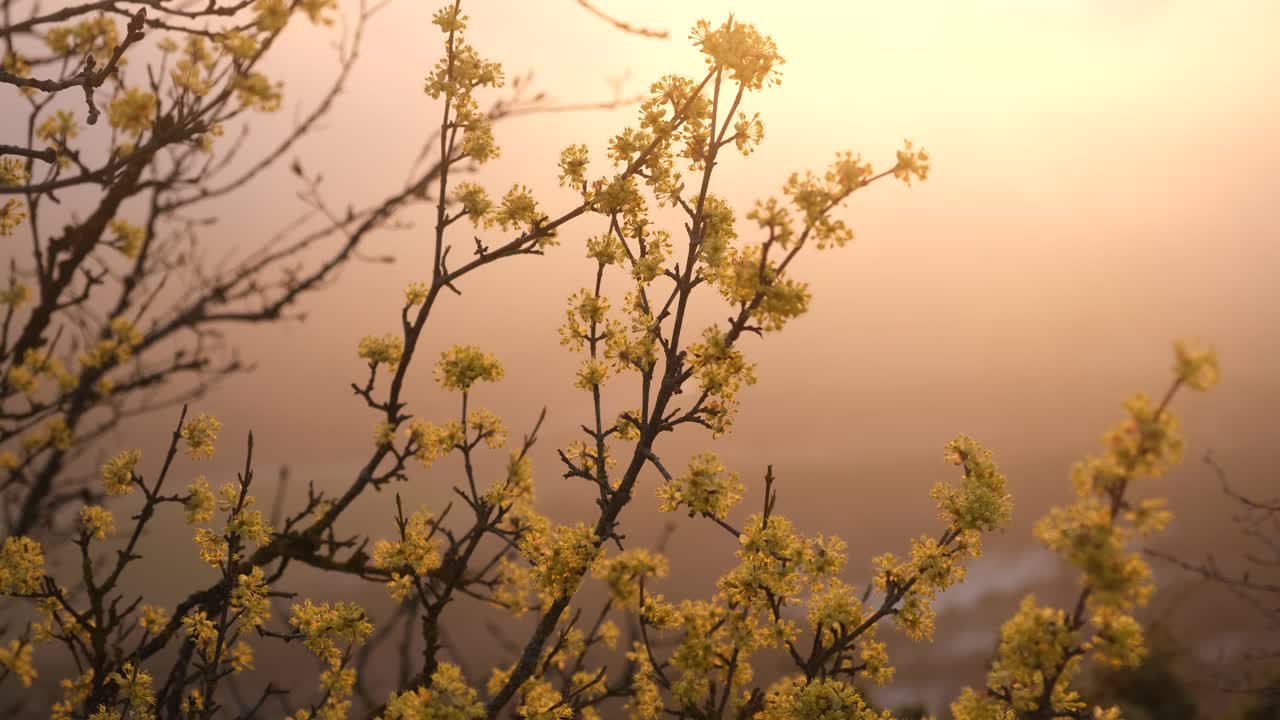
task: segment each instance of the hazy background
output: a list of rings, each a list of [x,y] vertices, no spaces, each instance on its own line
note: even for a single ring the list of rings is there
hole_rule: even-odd
[[[1278,168],[1280,164],[1280,56],[1273,43],[1280,5],[1269,2],[990,0],[967,2],[604,2],[599,7],[642,25],[671,30],[667,41],[621,34],[568,1],[468,3],[471,43],[514,75],[533,68],[536,86],[563,103],[611,98],[610,79],[625,77],[624,94],[640,93],[661,73],[700,73],[703,60],[684,38],[698,16],[721,20],[729,11],[772,34],[786,60],[782,85],[747,101],[766,123],[766,142],[750,159],[730,158],[717,172],[717,189],[745,212],[752,200],[777,192],[790,171],[825,167],[836,150],[852,149],[884,170],[905,137],[927,147],[934,161],[930,181],[911,189],[889,182],[859,193],[844,214],[859,234],[852,246],[806,258],[795,271],[812,285],[813,309],[778,336],[746,346],[762,382],[746,391],[734,434],[714,443],[698,430],[663,439],[662,454],[678,467],[689,453],[713,447],[752,487],[740,516],[756,507],[765,464],[776,467],[783,512],[809,533],[838,533],[850,543],[849,579],[863,583],[873,554],[906,551],[910,537],[937,529],[928,489],[953,471],[941,462],[941,445],[961,431],[991,446],[1016,498],[1014,524],[972,568],[970,580],[943,597],[936,644],[897,648],[898,682],[877,696],[887,701],[927,700],[937,712],[961,683],[979,683],[998,626],[1028,589],[1059,605],[1074,597],[1072,573],[1029,541],[1031,524],[1051,505],[1069,500],[1069,464],[1089,453],[1131,392],[1161,393],[1168,383],[1173,338],[1195,336],[1219,348],[1225,381],[1210,395],[1183,394],[1174,406],[1188,437],[1185,466],[1137,492],[1168,496],[1178,519],[1156,546],[1190,556],[1238,557],[1243,549],[1215,480],[1199,459],[1210,448],[1242,490],[1273,491],[1280,346]],[[395,265],[358,264],[302,306],[307,322],[237,331],[231,338],[259,370],[230,381],[197,409],[217,414],[226,429],[210,479],[239,465],[245,431],[254,430],[260,478],[270,484],[283,463],[297,482],[343,488],[368,455],[374,418],[348,386],[365,375],[354,349],[361,335],[394,331],[406,283],[429,278],[430,224],[422,214],[416,228],[378,234],[368,252],[396,256]],[[554,453],[589,415],[589,397],[571,386],[576,358],[557,344],[566,296],[593,279],[581,240],[603,228],[590,218],[576,222],[547,256],[503,263],[469,278],[437,307],[407,394],[411,411],[435,420],[457,411],[430,380],[429,361],[451,343],[478,343],[506,362],[506,381],[477,391],[477,402],[501,414],[518,438],[545,405],[550,415],[535,454],[540,503],[559,520],[593,517],[592,496],[581,483],[562,480]],[[320,133],[298,151],[307,169],[325,173],[325,195],[336,207],[371,202],[397,187],[439,112],[421,92],[422,77],[441,50],[428,2],[397,0],[374,20],[350,87]],[[529,184],[552,215],[574,202],[556,183],[555,161],[564,145],[586,141],[600,160],[608,137],[635,117],[627,109],[504,120],[495,130],[504,155],[475,178],[498,195],[515,180]],[[1205,663],[1247,644],[1256,619],[1224,602],[1224,594],[1157,565],[1160,588],[1150,614],[1171,619]],[[224,204],[206,238],[214,248],[251,248],[301,211],[297,181],[282,168]],[[264,145],[321,91],[334,69],[331,32],[307,30],[278,51],[269,71],[286,82],[287,106],[280,119],[255,122],[253,136]],[[680,518],[667,594],[707,593],[735,543],[716,527]],[[624,517],[624,531],[637,543],[656,537],[662,524],[649,477]],[[460,468],[443,461],[399,489],[408,501],[441,504]],[[208,576],[173,526],[177,544],[162,592],[177,594]],[[154,459],[174,416],[138,421],[115,436],[112,446],[139,445]],[[394,505],[385,493],[354,507],[347,530],[386,528]],[[381,590],[352,591],[377,605]]]

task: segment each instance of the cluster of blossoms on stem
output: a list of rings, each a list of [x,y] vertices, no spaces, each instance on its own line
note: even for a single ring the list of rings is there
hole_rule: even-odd
[[[1082,717],[1091,707],[1072,683],[1089,660],[1104,666],[1135,667],[1147,656],[1142,627],[1132,613],[1147,603],[1154,589],[1150,569],[1140,552],[1131,549],[1133,539],[1163,530],[1173,517],[1160,499],[1132,499],[1129,492],[1135,482],[1159,477],[1180,460],[1183,444],[1175,417],[1166,409],[1176,390],[1183,385],[1205,392],[1220,379],[1216,354],[1179,341],[1175,346],[1174,383],[1158,405],[1141,393],[1124,402],[1125,418],[1102,435],[1103,453],[1076,464],[1071,471],[1076,498],[1070,505],[1054,508],[1034,526],[1035,538],[1080,572],[1080,594],[1072,610],[1043,605],[1030,595],[1001,629],[1000,643],[983,691],[967,689],[951,708],[957,720],[977,720],[994,717]],[[1119,717],[1117,709],[1092,708],[1096,717]]]

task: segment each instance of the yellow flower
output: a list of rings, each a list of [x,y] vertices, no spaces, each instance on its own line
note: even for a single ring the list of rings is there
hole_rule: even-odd
[[[989,531],[1007,526],[1012,510],[1012,496],[1006,492],[1006,481],[993,462],[990,452],[968,436],[959,435],[944,447],[944,457],[949,463],[963,467],[964,472],[959,487],[939,482],[931,492],[931,496],[938,504],[941,518],[957,530],[976,530]]]
[[[1204,350],[1195,349],[1188,341],[1179,340],[1175,344],[1175,352],[1176,360],[1174,368],[1175,375],[1183,382],[1193,389],[1200,391],[1208,390],[1219,382],[1220,374],[1217,354],[1212,347]]]
[[[314,24],[331,25],[333,20],[323,13],[336,7],[336,0],[299,0],[299,8],[307,15],[309,20]]]
[[[504,230],[517,229],[527,229],[543,217],[537,208],[537,204],[529,188],[522,185],[516,184],[506,193],[493,217],[494,223]]]
[[[12,236],[13,232],[22,222],[26,217],[26,213],[21,202],[15,198],[8,198],[0,207],[0,237],[7,237]]]
[[[264,112],[273,112],[279,109],[282,101],[282,83],[273,83],[262,74],[254,72],[247,75],[236,75],[232,81],[232,86],[235,90],[240,104],[244,107]]]
[[[493,205],[484,188],[476,183],[461,182],[453,190],[453,199],[461,204],[464,212],[475,226],[487,225],[490,211]]]
[[[41,546],[36,540],[22,536],[9,536],[0,547],[0,593],[33,593],[39,591],[44,575],[44,559]]]
[[[80,513],[81,525],[84,532],[89,536],[99,540],[104,540],[116,531],[114,516],[102,506],[81,506]]]
[[[486,353],[474,346],[454,346],[442,354],[434,369],[435,380],[445,389],[467,391],[476,381],[495,382],[503,378],[504,372],[501,364],[492,354]]]
[[[372,561],[375,568],[387,570],[407,570],[420,577],[426,575],[440,566],[441,558],[438,547],[439,541],[433,538],[435,527],[431,513],[424,507],[411,514],[402,532],[402,538],[398,541],[380,541],[375,544]]]
[[[692,458],[686,472],[672,481],[659,486],[657,493],[661,501],[660,509],[664,512],[671,512],[686,506],[690,516],[704,514],[717,519],[725,520],[729,511],[740,499],[744,488],[736,473],[728,472],[715,453],[702,453]]]
[[[30,688],[37,675],[33,662],[33,645],[28,642],[21,642],[17,640],[11,640],[6,648],[0,646],[0,667],[4,667],[11,673],[16,676],[24,688]]]
[[[824,720],[828,718],[839,718],[843,720],[881,720],[884,716],[868,707],[858,690],[850,684],[834,678],[824,678],[807,681],[801,680],[789,682],[770,692],[766,698],[765,709],[759,720]]]
[[[193,420],[184,423],[179,435],[187,444],[186,452],[192,459],[211,458],[214,454],[216,441],[222,425],[216,418],[202,413]]]
[[[11,278],[9,287],[0,291],[0,304],[6,305],[15,309],[19,308],[31,299],[31,291],[29,287],[14,278]]]
[[[229,650],[228,660],[232,668],[233,672],[238,673],[254,669],[254,655],[252,647],[243,641],[237,641]]]
[[[407,306],[412,307],[422,305],[426,300],[429,294],[430,288],[426,283],[418,282],[413,282],[408,287],[405,293]]]
[[[131,710],[130,716],[134,718],[145,718],[152,717],[151,710],[155,702],[152,676],[144,670],[137,668],[131,663],[125,663],[118,672],[109,673],[108,679],[115,684]]]
[[[586,184],[585,174],[589,159],[587,146],[582,144],[574,144],[564,149],[561,154],[559,163],[560,171],[559,182],[562,187],[570,187],[581,191],[585,190]]]
[[[544,594],[550,598],[570,597],[577,589],[583,576],[594,566],[602,552],[592,529],[585,524],[579,523],[573,527],[565,526],[557,527],[545,542],[538,542],[528,535],[523,537],[519,546],[521,554],[534,566],[534,576]]]
[[[485,709],[476,691],[467,684],[459,668],[451,663],[441,663],[431,678],[428,686],[416,688],[397,694],[393,693],[387,703],[382,720],[477,720],[485,716]]]
[[[731,78],[750,90],[758,90],[767,85],[777,85],[780,81],[778,67],[784,63],[772,38],[759,32],[753,25],[731,18],[714,29],[707,20],[698,20],[689,36],[704,54],[708,65],[727,69]]]
[[[205,610],[196,610],[183,617],[182,622],[184,630],[192,641],[207,657],[211,656],[216,644],[219,634],[218,628],[208,617]]]
[[[125,256],[132,259],[138,256],[145,237],[145,229],[118,218],[112,220],[108,228],[115,234],[112,245]]]
[[[428,466],[462,444],[463,440],[463,430],[458,421],[450,421],[441,427],[415,418],[409,422],[408,432],[410,440],[410,448],[418,460]]]
[[[613,557],[599,562],[594,571],[594,576],[605,582],[614,601],[621,606],[637,610],[639,606],[639,581],[644,578],[657,578],[666,577],[668,570],[668,563],[666,557],[643,548],[636,548],[624,551]]]
[[[134,487],[133,481],[135,469],[141,458],[141,450],[125,450],[112,457],[101,467],[101,474],[105,484],[107,494],[111,496],[117,496],[126,494],[132,491]]]
[[[112,99],[108,107],[108,120],[111,126],[127,134],[137,136],[152,126],[157,106],[157,99],[153,93],[136,88],[129,88]]]
[[[927,179],[929,168],[929,155],[923,148],[918,150],[914,149],[911,140],[905,140],[903,149],[897,152],[897,163],[892,171],[895,177],[910,186],[913,175],[917,179],[922,181]]]
[[[194,535],[194,540],[198,548],[201,561],[218,570],[227,561],[229,548],[226,538],[222,535],[208,528],[198,528]]]
[[[22,185],[28,181],[29,175],[23,162],[17,158],[11,157],[0,157],[0,187],[17,187]]]
[[[78,136],[79,127],[75,120],[74,113],[63,110],[59,110],[45,118],[37,128],[36,133],[37,137],[52,146],[62,144],[67,140],[74,139]]]
[[[69,24],[55,27],[47,32],[44,39],[48,48],[59,55],[82,55],[90,52],[100,62],[104,62],[119,43],[118,29],[114,19],[104,12],[94,17],[81,21],[74,25]]]
[[[257,0],[253,8],[257,16],[256,25],[260,31],[270,33],[277,32],[284,28],[288,21],[290,12],[290,8],[284,0]]]
[[[357,353],[359,357],[367,361],[372,368],[381,364],[393,369],[398,366],[404,351],[404,342],[402,337],[393,335],[386,335],[382,337],[366,336],[360,340]]]
[[[267,586],[261,567],[254,566],[248,574],[240,574],[231,596],[231,607],[239,612],[239,622],[243,628],[259,628],[271,617]]]
[[[218,40],[219,44],[238,60],[245,60],[253,57],[258,51],[257,41],[250,35],[236,31],[232,31],[220,36]]]
[[[140,606],[139,625],[147,633],[153,635],[160,633],[167,625],[170,619],[169,612],[164,608],[147,604]]]
[[[372,633],[373,628],[364,611],[358,604],[341,602],[334,604],[326,603],[316,604],[306,599],[303,603],[292,605],[290,623],[302,636],[304,646],[315,655],[336,669],[342,661],[342,651],[338,646],[339,641],[351,644],[362,642]]]
[[[187,524],[193,524],[200,522],[206,522],[213,517],[215,504],[215,497],[205,478],[202,474],[195,479],[188,489],[188,497],[184,502]]]

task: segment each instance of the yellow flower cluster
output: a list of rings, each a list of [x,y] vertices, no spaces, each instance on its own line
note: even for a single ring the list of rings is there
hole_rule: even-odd
[[[184,503],[186,522],[192,524],[209,521],[213,517],[215,505],[215,497],[207,481],[204,476],[198,476],[188,488],[188,495]]]
[[[131,321],[124,317],[114,317],[104,331],[105,338],[98,341],[90,351],[81,354],[80,361],[85,367],[94,368],[105,367],[112,363],[124,363],[133,356],[133,351],[142,344],[144,338]]]
[[[139,620],[138,624],[148,634],[154,635],[162,631],[168,624],[170,617],[169,613],[165,608],[147,604],[143,604],[140,608]]]
[[[532,230],[535,225],[546,217],[537,209],[537,204],[529,187],[516,183],[504,196],[491,217],[492,222],[504,230]],[[550,237],[539,239],[539,246],[543,247],[555,243]]]
[[[705,405],[705,418],[717,434],[725,433],[732,424],[733,414],[737,407],[737,394],[743,387],[755,384],[754,364],[747,362],[742,352],[730,344],[724,332],[717,325],[705,328],[702,341],[689,346],[690,364],[702,392],[707,394],[709,400]]]
[[[310,22],[321,25],[331,25],[334,20],[325,14],[327,11],[335,9],[337,4],[337,0],[299,0],[297,7],[307,15]]]
[[[558,526],[546,537],[527,534],[522,537],[519,546],[521,554],[533,565],[534,577],[541,591],[547,598],[553,599],[571,596],[577,589],[583,576],[594,567],[602,553],[593,529],[585,524],[579,523],[573,526]]]
[[[26,217],[26,213],[21,202],[15,198],[10,198],[0,205],[0,237],[8,237],[12,236],[13,232],[22,222]]]
[[[547,680],[532,679],[521,686],[521,702],[517,708],[517,715],[527,720],[570,720],[574,714],[573,708],[569,704],[564,702],[562,694]]]
[[[666,577],[668,570],[668,562],[664,556],[643,548],[626,550],[611,558],[601,561],[594,570],[594,576],[604,581],[614,602],[619,606],[633,610],[639,610],[639,584],[642,579]]]
[[[854,238],[853,230],[843,221],[833,217],[831,212],[841,201],[868,183],[873,175],[872,167],[859,156],[849,152],[837,153],[837,157],[821,177],[807,170],[803,175],[794,172],[784,186],[783,193],[789,197],[804,221],[804,231],[813,235],[820,250],[830,247],[842,247]],[[790,221],[787,216],[775,215],[763,214],[757,221],[764,227],[765,221]],[[793,235],[789,225],[777,235],[787,241]]]
[[[218,36],[218,44],[234,58],[238,60],[248,60],[258,53],[259,47],[258,42],[250,35],[237,31],[231,31]]]
[[[240,574],[231,595],[231,607],[239,613],[238,621],[243,628],[259,628],[271,617],[268,593],[269,591],[262,569],[254,565],[248,574]]]
[[[51,720],[72,720],[74,711],[85,702],[93,688],[94,670],[90,668],[74,679],[64,678],[60,683],[63,693],[61,699],[54,703],[51,709],[50,716]]]
[[[923,149],[915,149],[911,141],[905,140],[903,149],[897,151],[897,162],[893,170],[894,177],[910,185],[913,178],[923,181],[927,179],[929,168],[929,154]]]
[[[104,12],[96,16],[71,25],[56,26],[48,31],[44,37],[45,45],[56,54],[81,56],[91,53],[99,63],[103,63],[120,42],[117,25],[113,19]]]
[[[858,690],[852,684],[833,678],[823,678],[806,681],[801,678],[788,678],[774,686],[767,695],[765,711],[758,717],[763,720],[891,720],[892,716],[889,711],[878,712],[868,707]]]
[[[22,202],[15,198],[9,198],[0,207],[0,237],[11,237],[13,230],[27,217]],[[17,158],[3,156],[0,160],[0,187],[17,187],[26,183],[29,177],[23,162]],[[12,294],[14,288],[26,286],[11,278],[9,291],[6,290],[4,304],[17,307],[29,297],[29,289],[24,297]]]
[[[793,280],[779,271],[775,262],[763,260],[761,246],[752,246],[740,251],[728,251],[717,278],[722,295],[730,302],[743,307],[752,306],[750,317],[763,332],[780,331],[788,321],[805,313],[808,309],[811,297],[807,284]]]
[[[0,304],[15,309],[22,307],[31,297],[31,289],[20,281],[12,276],[8,287],[0,290]]]
[[[962,467],[964,472],[959,487],[939,482],[931,492],[931,496],[938,504],[941,519],[955,529],[989,531],[1007,526],[1012,510],[1012,496],[1006,492],[1006,481],[993,462],[989,451],[968,436],[959,435],[944,448],[944,459],[949,463]]]
[[[229,545],[224,535],[208,528],[198,528],[194,534],[194,542],[196,543],[201,561],[216,569],[220,569],[228,559]]]
[[[426,283],[414,282],[407,287],[405,292],[406,304],[409,308],[421,305],[425,302],[429,294],[430,288]]]
[[[138,88],[128,88],[113,98],[108,107],[108,121],[111,126],[129,135],[138,136],[153,126],[158,103],[155,94]]]
[[[1103,434],[1103,454],[1078,463],[1071,471],[1077,497],[1072,504],[1052,510],[1034,526],[1036,538],[1081,572],[1081,593],[1073,612],[1038,605],[1033,597],[1026,598],[1017,614],[1003,626],[997,657],[988,673],[986,694],[967,690],[951,707],[956,720],[1020,717],[1030,713],[1078,716],[1089,706],[1071,686],[1087,658],[1111,666],[1133,667],[1147,654],[1141,626],[1130,612],[1146,604],[1154,589],[1150,569],[1140,553],[1127,549],[1133,538],[1163,529],[1172,518],[1161,500],[1132,501],[1125,496],[1134,480],[1161,475],[1181,458],[1182,442],[1175,419],[1165,407],[1172,397],[1172,390],[1158,407],[1140,393],[1124,403],[1126,418]],[[1183,384],[1197,390],[1206,390],[1218,381],[1218,360],[1212,350],[1198,351],[1181,342],[1175,344],[1174,389]],[[1119,717],[1113,709],[1093,708],[1094,717]]]
[[[569,187],[585,193],[587,187],[586,172],[589,162],[588,146],[581,144],[575,144],[569,146],[562,151],[559,162],[560,173],[559,182],[562,187]]]
[[[350,645],[365,641],[374,629],[362,607],[354,603],[339,602],[335,604],[325,603],[316,604],[306,599],[303,603],[291,605],[290,625],[301,634],[304,646],[333,670],[342,666],[343,650],[339,645],[343,643]]]
[[[45,448],[51,447],[61,451],[69,450],[74,442],[74,434],[63,417],[54,417],[44,427],[33,431],[23,437],[21,443],[24,450],[31,455]]]
[[[486,492],[483,499],[486,504],[493,507],[504,506],[531,506],[534,492],[532,464],[526,455],[514,451],[509,456],[504,479],[493,484]]]
[[[155,700],[152,675],[131,663],[124,663],[118,671],[108,674],[107,679],[116,686],[120,695],[120,699],[127,708],[127,716],[135,720],[153,720],[155,716],[153,711]]]
[[[122,219],[116,218],[109,223],[109,229],[113,236],[110,242],[111,246],[118,250],[121,254],[128,258],[137,258],[145,238],[145,228],[133,225]]]
[[[0,187],[17,187],[22,185],[28,181],[29,175],[23,162],[15,157],[0,157]]]
[[[64,148],[68,141],[77,138],[80,129],[73,112],[62,110],[58,110],[45,117],[36,128],[36,137],[58,152],[58,163],[60,167],[67,167],[70,162],[65,153]]]
[[[232,85],[237,95],[237,99],[243,107],[265,112],[273,112],[279,109],[282,101],[282,82],[273,83],[261,73],[253,72],[246,75],[239,75],[233,78]]]
[[[483,187],[475,183],[463,182],[454,187],[453,194],[453,199],[462,205],[463,210],[475,226],[489,225],[489,214],[493,206],[492,201]]]
[[[415,419],[409,425],[410,449],[418,460],[428,467],[446,454],[460,447],[464,440],[463,429],[458,421],[450,421],[440,426]]]
[[[257,29],[265,33],[273,33],[278,32],[284,28],[288,22],[291,8],[284,0],[256,0],[253,7],[256,17],[255,22]]]
[[[10,367],[5,377],[5,385],[29,396],[35,395],[39,388],[41,375],[56,381],[62,391],[68,392],[78,386],[78,378],[68,372],[58,359],[47,356],[43,351],[36,349],[28,349],[23,356],[21,364],[16,364]]]
[[[182,627],[192,642],[207,658],[212,658],[219,634],[218,629],[205,610],[195,610],[182,617]]]
[[[1218,383],[1220,379],[1220,373],[1217,355],[1213,348],[1201,350],[1186,341],[1180,340],[1175,343],[1175,360],[1174,373],[1181,381],[1197,391],[1206,391]]]
[[[116,530],[114,517],[111,512],[98,505],[85,505],[80,508],[80,519],[82,531],[85,536],[98,540],[104,540],[110,535],[114,534]]]
[[[212,416],[202,413],[194,419],[183,424],[180,433],[181,438],[186,442],[186,452],[192,459],[211,458],[215,452],[215,446],[222,424]]]
[[[445,390],[459,390],[466,393],[476,381],[495,382],[503,378],[504,372],[503,367],[493,355],[482,351],[477,346],[454,346],[444,352],[434,368],[435,379]]]
[[[703,453],[692,458],[685,473],[669,482],[658,487],[657,494],[660,501],[660,509],[664,512],[673,512],[685,506],[688,510],[689,516],[704,515],[723,520],[727,517],[729,511],[740,499],[744,487],[736,473],[728,472],[715,453]]]
[[[477,720],[485,716],[485,709],[475,690],[468,685],[457,665],[442,662],[431,678],[428,686],[407,690],[399,694],[393,693],[387,703],[381,720]]]
[[[699,20],[695,25],[690,37],[705,55],[708,67],[728,69],[730,77],[750,90],[758,90],[767,85],[777,85],[780,81],[778,68],[784,63],[772,38],[759,32],[753,25],[731,18],[715,29],[707,20]]]
[[[631,678],[632,690],[625,706],[631,720],[657,720],[662,714],[664,707],[661,691],[656,683],[654,670],[644,647],[637,641],[625,657],[633,664],[634,670]]]
[[[10,641],[7,647],[0,647],[0,666],[17,677],[24,688],[29,688],[38,674],[34,666],[33,659],[34,647],[32,643],[15,640]]]
[[[105,462],[101,469],[101,475],[104,481],[106,492],[108,496],[117,496],[126,494],[132,491],[134,487],[134,471],[141,458],[141,451],[135,449],[122,451]]]
[[[466,158],[478,163],[485,163],[499,154],[499,149],[494,141],[491,124],[486,114],[480,111],[472,92],[481,87],[500,88],[504,81],[501,64],[484,60],[473,47],[463,41],[462,34],[466,27],[466,16],[461,14],[456,7],[446,7],[436,13],[432,20],[446,36],[446,56],[440,59],[424,81],[424,91],[434,99],[445,97],[453,111],[452,126],[462,130],[462,153],[455,160]]]
[[[396,368],[399,364],[404,352],[404,341],[402,337],[395,335],[386,335],[381,337],[373,336],[365,336],[360,340],[357,351],[357,355],[368,362],[371,368],[384,364],[390,369]]]
[[[241,542],[254,544],[260,546],[265,544],[269,541],[272,530],[263,517],[261,511],[255,509],[256,498],[251,495],[244,495],[242,503],[239,499],[243,488],[239,482],[227,482],[220,488],[219,509],[229,514],[226,526],[226,534],[238,536]]]
[[[373,549],[373,565],[380,569],[392,571],[392,580],[387,584],[392,595],[398,601],[404,600],[412,588],[411,581],[413,577],[423,578],[440,566],[439,541],[434,538],[436,527],[431,513],[424,507],[411,514],[401,532],[401,539],[397,541],[379,540]]]

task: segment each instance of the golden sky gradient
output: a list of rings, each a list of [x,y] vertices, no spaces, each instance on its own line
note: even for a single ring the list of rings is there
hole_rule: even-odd
[[[609,99],[610,79],[626,76],[623,94],[639,93],[662,73],[700,73],[703,61],[684,39],[694,20],[734,14],[773,35],[786,61],[781,86],[749,98],[746,109],[765,119],[765,143],[751,158],[725,161],[715,184],[743,213],[756,198],[777,192],[790,171],[824,167],[837,150],[854,150],[884,170],[905,137],[931,151],[933,176],[913,189],[884,182],[857,194],[844,215],[859,234],[855,244],[806,258],[797,272],[813,286],[813,310],[778,336],[747,346],[762,382],[745,393],[737,429],[714,448],[747,479],[753,504],[766,462],[778,470],[783,511],[809,531],[838,532],[850,542],[854,575],[866,574],[857,559],[906,547],[908,538],[934,527],[928,487],[947,476],[940,447],[959,431],[991,446],[1016,495],[1015,525],[973,573],[988,580],[984,635],[1024,588],[1001,585],[999,567],[1024,568],[1027,580],[1051,582],[1024,559],[1032,520],[1069,495],[1068,467],[1092,449],[1128,393],[1166,388],[1174,337],[1197,337],[1219,348],[1225,381],[1210,396],[1182,395],[1175,404],[1189,437],[1186,465],[1149,492],[1168,495],[1179,518],[1160,546],[1191,553],[1240,550],[1225,530],[1229,508],[1199,457],[1210,448],[1244,490],[1274,488],[1280,383],[1280,180],[1280,56],[1273,44],[1280,2],[1013,0],[862,2],[599,1],[600,8],[641,25],[671,30],[667,41],[624,35],[567,0],[469,2],[472,44],[516,75],[532,68],[535,86],[558,103]],[[218,462],[228,470],[238,464],[242,433],[254,429],[263,478],[289,463],[296,478],[336,489],[365,461],[375,419],[349,389],[364,373],[354,351],[360,335],[396,330],[404,286],[429,275],[430,226],[423,212],[414,228],[377,235],[367,252],[395,255],[396,264],[358,264],[304,305],[306,323],[238,331],[231,338],[260,369],[226,384],[200,407],[222,418],[226,431]],[[507,362],[507,379],[477,395],[519,434],[546,405],[550,415],[536,458],[542,497],[561,520],[591,512],[589,492],[560,478],[553,455],[587,416],[589,397],[571,387],[576,358],[557,344],[565,297],[592,279],[581,241],[601,224],[590,217],[571,226],[547,257],[522,259],[480,272],[437,308],[424,359],[457,342],[480,344]],[[422,77],[441,50],[428,2],[396,0],[372,21],[359,65],[336,110],[298,153],[307,169],[325,173],[325,196],[337,207],[369,202],[397,188],[439,112],[421,92]],[[556,186],[556,159],[564,145],[585,141],[600,160],[608,137],[634,118],[626,109],[512,118],[495,127],[504,155],[473,178],[500,194],[514,180],[531,185],[549,212],[572,206],[573,197]],[[295,181],[282,167],[224,204],[206,238],[212,248],[250,248],[301,211]],[[336,69],[329,44],[336,29],[295,36],[267,69],[285,82],[289,98],[279,120],[255,121],[252,137],[262,143],[288,126],[295,106],[307,109]],[[713,529],[686,527],[677,536],[706,549],[676,560],[672,575],[694,578],[726,563],[733,547]],[[420,361],[408,395],[412,410],[433,419],[455,414]],[[648,484],[626,517],[638,540],[655,535],[660,522]],[[409,500],[440,498],[454,471],[445,462],[402,491]],[[158,445],[174,418],[159,416],[120,433],[119,443]],[[986,597],[981,589],[954,605],[957,628],[940,633],[939,643],[964,647],[965,614]],[[665,442],[671,458],[709,447],[709,437],[687,432]],[[383,524],[392,508],[385,494],[355,508],[360,521]],[[1239,638],[1243,626],[1223,625],[1213,632]]]

